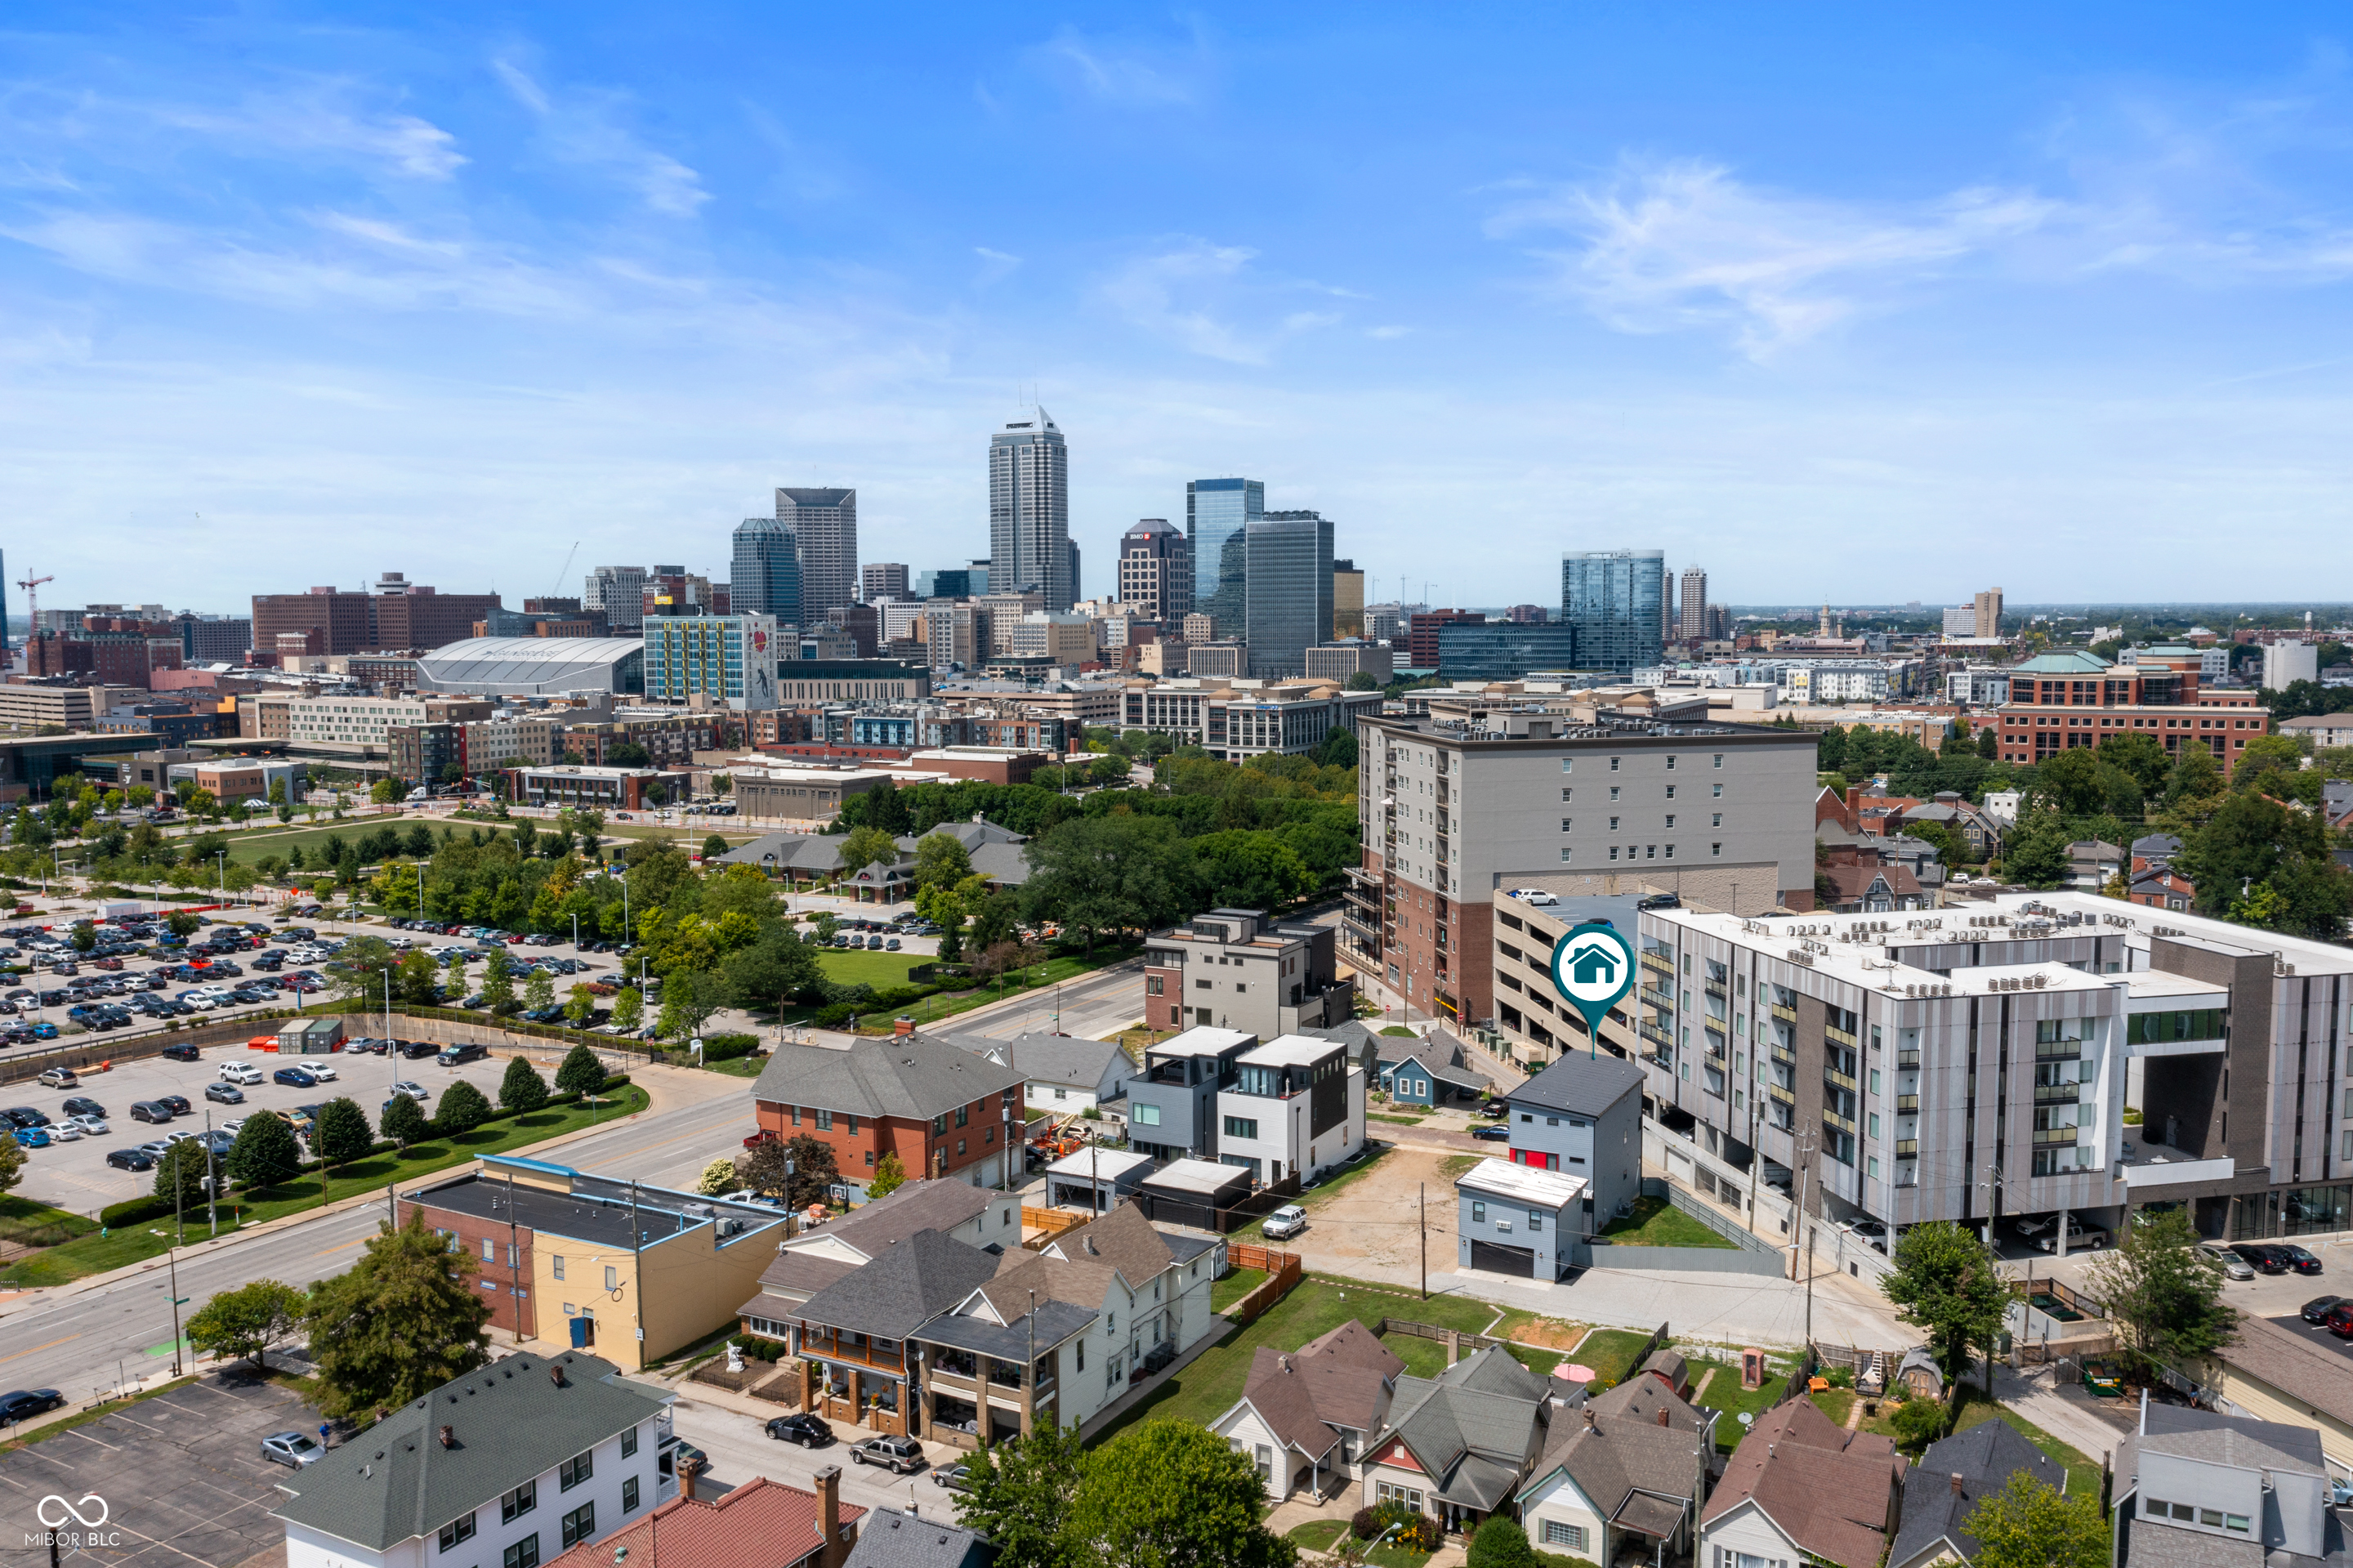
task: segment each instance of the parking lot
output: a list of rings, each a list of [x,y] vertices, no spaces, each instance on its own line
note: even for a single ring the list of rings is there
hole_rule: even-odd
[[[48,1515],[65,1519],[61,1554],[70,1556],[75,1546],[112,1568],[184,1568],[192,1562],[216,1568],[231,1568],[283,1542],[283,1528],[269,1514],[283,1499],[275,1483],[291,1473],[260,1458],[260,1439],[283,1429],[315,1431],[320,1419],[289,1389],[231,1370],[122,1407],[95,1421],[0,1456],[0,1505],[8,1510],[9,1555],[30,1562],[46,1552],[43,1499],[62,1497],[95,1525],[86,1528],[50,1502]]]
[[[109,1132],[29,1150],[16,1194],[79,1213],[94,1215],[101,1207],[153,1192],[154,1173],[112,1168],[105,1162],[110,1150],[136,1148],[175,1130],[216,1128],[261,1109],[283,1111],[347,1095],[375,1122],[396,1080],[414,1082],[428,1093],[421,1107],[429,1116],[444,1090],[460,1076],[472,1082],[494,1105],[506,1060],[498,1054],[455,1068],[441,1066],[429,1056],[415,1060],[343,1051],[329,1056],[290,1056],[233,1046],[206,1048],[195,1063],[149,1057],[121,1063],[108,1072],[84,1074],[76,1088],[50,1088],[27,1081],[0,1091],[0,1107],[31,1107],[58,1122],[65,1120],[64,1100],[79,1097],[96,1101],[106,1112]],[[249,1063],[264,1074],[264,1083],[241,1086],[244,1104],[208,1102],[204,1092],[228,1062]],[[189,1100],[193,1113],[160,1125],[132,1119],[129,1107],[169,1093]],[[335,1079],[305,1088],[269,1081],[278,1068],[295,1065],[327,1067]]]

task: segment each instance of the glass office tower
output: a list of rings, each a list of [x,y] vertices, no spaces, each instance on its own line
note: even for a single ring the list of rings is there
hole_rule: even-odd
[[[1581,669],[1624,674],[1658,663],[1663,657],[1666,567],[1662,550],[1565,551],[1562,559],[1562,622],[1575,629],[1575,648]]]
[[[987,568],[988,588],[974,591],[1041,592],[1047,611],[1067,611],[1076,598],[1077,558],[1069,539],[1068,452],[1063,435],[1040,408],[990,438],[990,557]]]
[[[772,616],[779,624],[797,626],[803,621],[803,584],[798,539],[787,524],[773,517],[746,517],[734,533],[729,608],[738,613]]]
[[[1187,488],[1187,529],[1195,573],[1193,610],[1210,615],[1217,641],[1238,641],[1245,636],[1248,572],[1246,526],[1264,514],[1264,482],[1228,477],[1189,482]]]
[[[1247,524],[1243,531],[1246,576],[1244,633],[1250,676],[1271,678],[1304,675],[1306,649],[1329,640],[1333,620],[1333,524],[1314,511],[1278,511]]]

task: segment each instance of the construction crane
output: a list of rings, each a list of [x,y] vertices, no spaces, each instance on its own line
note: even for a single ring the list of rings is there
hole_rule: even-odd
[[[568,553],[565,562],[559,571],[556,582],[550,591],[550,598],[560,596],[564,582],[568,577],[571,567],[579,547],[579,542],[575,541]]]
[[[36,577],[18,581],[16,585],[25,591],[26,595],[28,619],[28,636],[38,629],[36,588],[39,586],[55,580],[53,575]]]

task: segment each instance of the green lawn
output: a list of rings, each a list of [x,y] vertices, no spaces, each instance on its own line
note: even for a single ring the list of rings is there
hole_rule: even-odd
[[[1221,1313],[1246,1297],[1268,1277],[1267,1272],[1260,1269],[1236,1267],[1229,1270],[1227,1275],[1212,1284],[1212,1308],[1214,1312]]]
[[[1339,1520],[1317,1520],[1294,1527],[1285,1538],[1305,1550],[1324,1553],[1330,1553],[1347,1534],[1347,1521]],[[1429,1560],[1430,1553],[1401,1549],[1392,1545],[1384,1546],[1366,1556],[1364,1560],[1378,1568],[1419,1568]]]
[[[863,950],[836,949],[821,951],[817,958],[827,979],[840,984],[869,984],[879,990],[911,985],[907,971],[916,964],[932,960],[919,955]]]
[[[1418,1032],[1401,1025],[1389,1025],[1382,1028],[1378,1033],[1386,1036],[1410,1038],[1419,1038]]]
[[[1614,1386],[1634,1372],[1636,1353],[1648,1342],[1649,1336],[1633,1330],[1598,1329],[1588,1334],[1572,1353],[1573,1360],[1595,1371],[1599,1386]]]
[[[354,815],[336,823],[322,811],[318,824],[309,824],[298,809],[294,823],[281,827],[270,817],[268,826],[225,831],[229,858],[248,866],[269,856],[290,858],[293,847],[302,848],[307,864],[317,867],[330,833],[340,835],[347,844],[355,843],[359,837],[390,825],[404,832],[416,821],[428,821],[438,836],[442,824],[438,819]]]
[[[329,1202],[383,1189],[390,1181],[402,1183],[480,1157],[531,1144],[643,1110],[649,1102],[644,1089],[627,1085],[593,1107],[574,1104],[491,1122],[470,1134],[416,1144],[403,1156],[384,1155],[345,1166],[324,1184]],[[139,1224],[109,1234],[88,1234],[27,1257],[0,1273],[0,1287],[53,1286],[116,1268],[164,1253],[175,1227],[167,1220]],[[322,1206],[322,1187],[314,1177],[240,1195],[222,1213],[223,1231]],[[203,1212],[186,1215],[185,1233],[191,1243],[209,1237]]]
[[[92,1220],[25,1198],[0,1194],[0,1241],[36,1245],[48,1245],[98,1230],[97,1223]]]
[[[1694,1386],[1714,1367],[1715,1374],[1698,1403],[1723,1413],[1717,1426],[1716,1446],[1719,1453],[1730,1454],[1747,1429],[1736,1419],[1743,1412],[1759,1416],[1783,1396],[1787,1387],[1787,1376],[1769,1374],[1760,1388],[1752,1391],[1742,1388],[1738,1364],[1693,1360],[1688,1368]],[[1843,1411],[1838,1419],[1843,1424]]]
[[[1637,1200],[1630,1214],[1612,1221],[1599,1234],[1619,1245],[1662,1246],[1733,1248],[1736,1245],[1694,1217],[1676,1208],[1664,1197],[1643,1197]]]
[[[2076,1495],[2088,1489],[2088,1495],[2098,1498],[2103,1476],[2100,1464],[2063,1443],[2006,1406],[1988,1402],[1980,1387],[1969,1385],[1963,1395],[1961,1406],[1953,1428],[1956,1433],[1991,1419],[2003,1419],[2067,1471],[2069,1494]]]
[[[1408,1126],[1419,1125],[1426,1118],[1419,1115],[1398,1115],[1367,1111],[1367,1120]]]

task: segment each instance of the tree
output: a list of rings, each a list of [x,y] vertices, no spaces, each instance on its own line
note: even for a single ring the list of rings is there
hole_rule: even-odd
[[[1479,1524],[1467,1554],[1467,1568],[1533,1568],[1536,1559],[1523,1529],[1509,1519],[1493,1515]]]
[[[1350,691],[1373,691],[1380,689],[1380,682],[1368,672],[1359,671],[1349,674],[1344,683],[1344,689]]]
[[[675,971],[665,980],[662,990],[663,1005],[658,1026],[659,1034],[667,1039],[683,1041],[700,1034],[706,1021],[724,1005],[726,984],[716,975],[692,971]]]
[[[638,988],[632,986],[624,988],[616,995],[608,1021],[622,1033],[635,1033],[643,1027],[643,995]]]
[[[2126,1325],[2139,1353],[2167,1363],[2210,1355],[2234,1337],[2237,1313],[2222,1300],[2224,1276],[2220,1263],[2199,1247],[2200,1237],[2186,1210],[2142,1211],[2126,1229],[2116,1248],[2094,1260],[2087,1272],[2107,1303],[2111,1318]]]
[[[403,793],[397,781],[388,777],[379,780],[370,789],[370,799],[372,802],[380,805],[393,804],[399,800]]]
[[[824,977],[815,951],[787,929],[779,928],[754,946],[727,955],[718,972],[725,1000],[748,1012],[758,1006],[781,1007],[785,999],[821,984]]]
[[[323,1163],[331,1167],[365,1157],[375,1141],[365,1114],[351,1097],[339,1096],[326,1103],[320,1111],[312,1139],[313,1148]]]
[[[1928,1446],[1943,1437],[1947,1414],[1942,1403],[1933,1398],[1915,1397],[1899,1405],[1892,1418],[1899,1446],[1915,1457]]]
[[[522,1000],[527,1009],[535,1012],[542,1012],[554,1005],[554,976],[547,969],[535,968],[531,972],[525,983]]]
[[[513,1012],[516,1006],[512,973],[512,964],[502,946],[492,950],[488,960],[480,991],[484,1005],[495,1013]]]
[[[98,935],[95,924],[86,920],[76,923],[70,929],[69,939],[71,945],[79,953],[88,954],[97,946]]]
[[[320,1369],[318,1406],[328,1417],[360,1416],[418,1400],[438,1387],[485,1364],[490,1304],[473,1281],[479,1266],[472,1257],[425,1225],[422,1210],[413,1208],[406,1223],[396,1229],[383,1224],[350,1272],[314,1283],[304,1313],[312,1360]]]
[[[607,1075],[601,1058],[585,1043],[574,1046],[560,1064],[555,1079],[555,1087],[559,1093],[586,1096],[601,1093]]]
[[[174,1202],[182,1211],[201,1213],[207,1199],[204,1182],[213,1172],[207,1150],[191,1139],[174,1143],[157,1163],[153,1193],[158,1198]]]
[[[1095,1451],[1085,1463],[1069,1511],[1067,1533],[1084,1544],[1087,1556],[1133,1568],[1286,1568],[1296,1562],[1297,1547],[1262,1526],[1265,1489],[1250,1459],[1203,1426],[1161,1418],[1133,1426]]]
[[[964,919],[961,913],[951,911],[941,922],[942,931],[938,940],[935,957],[940,963],[952,964],[961,962],[964,957]]]
[[[385,1107],[380,1118],[380,1129],[383,1137],[405,1149],[433,1135],[434,1128],[414,1097],[396,1092]]]
[[[722,834],[712,833],[706,836],[702,847],[702,856],[706,864],[729,853],[732,847],[727,840]]]
[[[0,1136],[0,1192],[4,1192],[15,1187],[21,1179],[27,1159],[26,1149],[12,1137]]]
[[[550,1096],[546,1082],[527,1058],[518,1055],[511,1059],[501,1084],[498,1101],[501,1108],[522,1116],[544,1108]]]
[[[2032,832],[2021,832],[2005,853],[2001,869],[2006,879],[2030,887],[2053,888],[2066,880],[2070,865],[2063,830],[2053,824],[2039,824]]]
[[[1962,1523],[1962,1530],[1977,1541],[1976,1568],[2105,1568],[2111,1558],[2109,1526],[2102,1516],[2096,1490],[2089,1489],[2064,1496],[2022,1471],[2015,1471],[2002,1491],[1984,1497]]]
[[[200,917],[185,910],[174,910],[166,916],[165,923],[172,934],[185,938],[201,928],[202,921]]]
[[[586,1028],[594,1019],[596,1004],[595,995],[584,981],[574,985],[569,991],[565,1006],[565,1018],[575,1027]]]
[[[935,832],[920,838],[915,848],[914,885],[918,895],[939,889],[951,889],[974,873],[968,853],[962,842],[948,833]]]
[[[696,1191],[702,1195],[714,1196],[734,1190],[738,1184],[735,1163],[731,1158],[720,1157],[708,1161],[698,1178]]]
[[[443,1092],[436,1112],[435,1123],[446,1135],[464,1135],[481,1126],[492,1114],[492,1107],[474,1084],[460,1078]]]
[[[290,1338],[302,1325],[306,1297],[302,1291],[277,1280],[260,1279],[215,1296],[187,1320],[185,1332],[195,1350],[219,1357],[236,1356],[251,1360],[257,1368],[267,1371],[267,1354],[271,1345]]]
[[[827,1201],[829,1187],[840,1179],[831,1146],[803,1133],[787,1140],[765,1139],[754,1147],[744,1162],[744,1176],[746,1185],[764,1194],[782,1197],[789,1207],[799,1208]]]
[[[1025,1436],[990,1446],[975,1456],[970,1466],[969,1487],[958,1508],[962,1522],[987,1537],[997,1547],[997,1568],[1077,1568],[1082,1558],[1067,1528],[1089,1459],[1076,1425],[1039,1425]]]
[[[298,1175],[301,1158],[299,1144],[290,1125],[275,1112],[261,1110],[247,1118],[224,1161],[227,1174],[241,1190],[266,1187]]]
[[[1891,1273],[1882,1281],[1883,1291],[1900,1309],[1901,1319],[1926,1331],[1929,1346],[1948,1383],[1959,1381],[1978,1348],[1990,1351],[2002,1323],[2010,1295],[1980,1235],[1975,1231],[1946,1221],[1915,1224],[1897,1240]]]
[[[896,1150],[883,1154],[868,1183],[869,1201],[883,1198],[904,1183],[907,1178],[903,1163]]]
[[[1081,932],[1088,947],[1100,933],[1166,925],[1181,912],[1181,842],[1176,825],[1166,817],[1109,816],[1067,821],[1024,847],[1031,873],[1020,897],[1032,920],[1057,919]]]
[[[888,866],[897,863],[901,852],[892,833],[880,828],[861,827],[851,830],[842,843],[840,866],[843,876],[852,876],[871,863]]]

